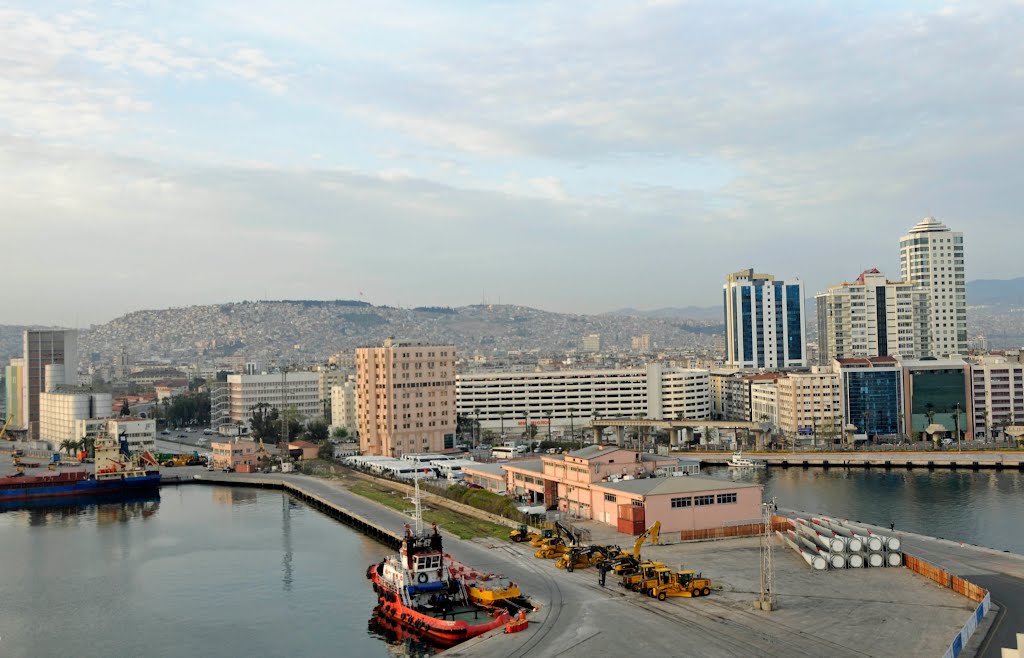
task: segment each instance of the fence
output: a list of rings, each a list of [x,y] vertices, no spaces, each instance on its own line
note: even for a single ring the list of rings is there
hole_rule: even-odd
[[[974,601],[979,603],[973,614],[954,638],[944,655],[944,658],[957,658],[991,607],[991,598],[989,592],[981,587],[919,558],[909,554],[904,554],[904,563],[907,568],[930,579],[941,586],[948,588]]]
[[[749,523],[739,525],[680,531],[680,541],[686,541],[716,539],[735,537],[760,536],[764,531],[764,523]],[[789,519],[773,515],[771,523],[773,531],[790,529]]]

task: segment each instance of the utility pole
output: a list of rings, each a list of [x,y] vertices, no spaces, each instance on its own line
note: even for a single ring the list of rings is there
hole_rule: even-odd
[[[960,404],[958,401],[955,406],[955,414],[954,419],[955,427],[957,438],[957,445],[958,453],[962,451],[961,443],[960,420]]]
[[[769,612],[775,609],[776,601],[774,586],[773,559],[773,539],[772,520],[776,506],[776,500],[773,496],[770,502],[762,504],[762,515],[763,531],[760,537],[760,593],[754,607],[763,611]]]

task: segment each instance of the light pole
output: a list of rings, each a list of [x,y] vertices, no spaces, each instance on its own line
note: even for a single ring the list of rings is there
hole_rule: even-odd
[[[479,445],[479,419],[480,409],[476,407],[473,412],[475,418],[473,428],[473,442],[475,448]]]
[[[551,428],[551,422],[553,413],[549,408],[545,413],[547,420],[547,438],[548,442],[551,442],[552,431]]]
[[[566,411],[569,417],[570,423],[570,442],[574,441],[575,438],[573,422],[573,410],[568,407]],[[582,436],[581,439],[580,448],[582,449],[583,445]]]
[[[524,421],[524,437],[529,441],[530,433],[530,427],[529,416],[528,411],[524,409],[523,413]]]
[[[502,440],[504,440],[505,435],[504,426],[505,417],[505,413],[503,410],[500,414],[500,419],[501,427],[500,432]]]

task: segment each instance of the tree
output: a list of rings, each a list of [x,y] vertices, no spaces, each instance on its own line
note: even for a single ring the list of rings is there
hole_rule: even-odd
[[[321,419],[314,419],[308,423],[306,430],[306,435],[311,441],[318,442],[322,442],[327,440],[329,436],[329,427],[325,421]]]
[[[129,404],[127,398],[125,398],[121,407],[120,416],[125,417],[130,416],[131,412]]]
[[[71,456],[73,452],[77,449],[78,445],[77,441],[67,439],[60,442],[60,450],[66,452],[68,456]]]
[[[333,438],[340,439],[347,439],[349,435],[348,430],[344,427],[335,427],[332,433]]]
[[[318,451],[318,455],[320,459],[328,460],[333,458],[333,446],[328,442],[323,442],[319,447]]]
[[[95,458],[95,438],[91,437],[84,437],[79,443],[79,449],[85,452],[87,457],[91,458]]]
[[[276,442],[280,437],[281,424],[279,421],[279,414],[276,408],[272,408],[268,403],[259,403],[253,407],[249,422],[252,432],[253,438]]]

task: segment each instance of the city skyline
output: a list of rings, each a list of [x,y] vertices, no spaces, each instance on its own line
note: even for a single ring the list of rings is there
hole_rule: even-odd
[[[0,197],[6,266],[16,281],[4,304],[4,323],[85,327],[136,310],[260,299],[357,299],[388,306],[461,305],[486,301],[589,314],[621,308],[717,306],[723,275],[747,267],[803,282],[808,297],[869,269],[900,272],[896,240],[928,214],[965,235],[968,280],[1014,278],[1015,173],[1021,165],[1018,72],[1021,8],[1011,3],[845,7],[774,6],[738,11],[735,5],[663,2],[427,7],[414,3],[308,5],[303,13],[246,3],[154,5],[145,9],[19,3],[0,11],[0,56],[9,63],[0,82]]]

